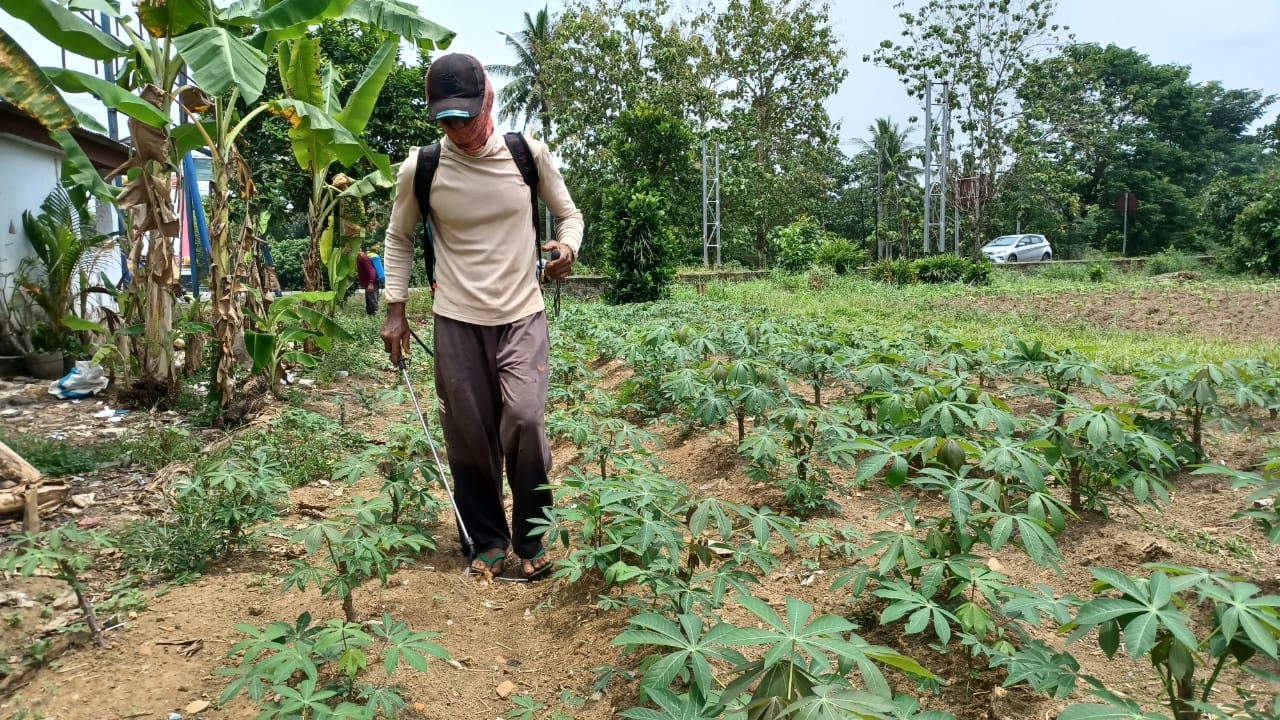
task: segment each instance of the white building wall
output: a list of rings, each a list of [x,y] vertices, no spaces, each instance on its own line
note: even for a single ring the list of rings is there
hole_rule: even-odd
[[[23,259],[34,254],[22,226],[22,214],[27,211],[38,213],[40,205],[60,181],[62,151],[0,132],[0,274],[16,274]],[[80,266],[88,275],[92,285],[99,284],[100,274],[105,273],[112,284],[119,283],[123,269],[117,244],[113,243],[108,247],[88,253]],[[111,233],[119,225],[112,206],[98,201],[93,213],[100,233]],[[114,309],[114,303],[106,295],[94,294],[89,299],[90,308],[105,305]],[[16,283],[11,281],[4,284],[12,291]]]
[[[33,252],[23,230],[21,219],[24,211],[38,211],[39,205],[58,183],[60,176],[60,151],[14,136],[0,133],[0,274],[15,273],[21,260]]]

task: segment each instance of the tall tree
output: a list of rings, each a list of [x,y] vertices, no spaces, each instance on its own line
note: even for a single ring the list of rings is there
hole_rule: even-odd
[[[615,121],[624,113],[644,105],[684,120],[700,135],[720,117],[720,103],[711,74],[714,63],[698,28],[703,15],[685,16],[672,11],[668,0],[577,0],[569,3],[555,22],[554,41],[544,67],[553,133],[549,143],[566,162],[566,179],[587,220],[588,233],[600,225],[604,204],[602,177],[609,172]],[[696,170],[684,177],[665,208],[665,221],[690,251],[700,236],[699,176]],[[596,243],[584,243],[584,260],[595,262]]]
[[[833,180],[820,171],[837,151],[837,125],[831,121],[822,102],[836,92],[847,73],[840,65],[845,55],[829,21],[829,4],[812,0],[730,0],[712,23],[715,63],[726,80],[721,96],[727,105],[725,137],[734,165],[728,203],[730,215],[750,229],[757,263],[766,263],[768,229],[788,222],[808,210],[815,199],[835,190]]]
[[[1025,113],[1020,126],[1024,154],[1041,153],[1046,164],[1070,175],[1062,178],[1079,201],[1066,220],[1069,244],[1119,251],[1125,243],[1130,254],[1152,252],[1171,245],[1191,249],[1196,243],[1197,199],[1218,173],[1228,177],[1256,169],[1262,146],[1247,131],[1274,99],[1252,90],[1226,90],[1217,83],[1191,83],[1189,67],[1153,64],[1146,56],[1133,49],[1077,43],[1063,48],[1060,55],[1034,63],[1020,92]],[[1122,216],[1112,207],[1126,191],[1136,194],[1141,206],[1129,216],[1127,243],[1122,237]]]
[[[546,67],[554,40],[556,19],[545,6],[532,17],[528,12],[523,13],[524,28],[514,35],[500,32],[506,44],[517,56],[516,63],[509,65],[489,65],[487,70],[496,77],[510,79],[498,96],[499,120],[520,122],[526,129],[536,120],[544,140],[550,140],[552,132],[552,115],[548,102],[548,84]]]
[[[969,187],[980,188],[971,211],[975,255],[991,224],[983,207],[1000,192],[1020,109],[1017,92],[1031,63],[1057,46],[1062,27],[1051,22],[1057,0],[927,0],[917,12],[902,10],[906,2],[897,2],[904,28],[903,41],[887,40],[863,59],[895,70],[911,94],[923,100],[926,83],[950,79],[954,120],[958,121],[957,149],[972,156],[973,170],[979,176]]]
[[[911,239],[911,226],[909,217],[904,217],[903,201],[905,196],[911,194],[914,188],[919,195],[917,181],[920,169],[911,163],[918,157],[918,150],[907,140],[912,128],[903,129],[889,118],[878,118],[867,128],[869,139],[859,141],[862,146],[875,157],[876,169],[876,223],[877,257],[888,257],[888,238],[882,236],[883,228],[888,226],[897,228],[900,254],[906,252]]]

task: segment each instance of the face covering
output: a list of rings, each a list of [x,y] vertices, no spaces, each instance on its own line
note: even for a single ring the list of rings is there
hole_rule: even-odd
[[[455,129],[446,124],[440,124],[444,133],[457,148],[469,155],[478,155],[482,152],[494,130],[495,125],[492,115],[492,108],[494,100],[494,92],[486,74],[484,96],[479,116],[468,119],[466,124]]]

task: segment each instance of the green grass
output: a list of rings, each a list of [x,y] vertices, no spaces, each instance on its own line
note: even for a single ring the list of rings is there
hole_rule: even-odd
[[[937,328],[966,341],[1001,347],[1013,339],[1040,340],[1049,346],[1068,347],[1086,353],[1115,372],[1127,372],[1138,364],[1163,356],[1186,355],[1196,360],[1216,362],[1229,359],[1252,358],[1280,364],[1280,348],[1270,341],[1207,339],[1192,336],[1093,328],[1082,321],[1069,321],[1032,313],[993,313],[974,308],[968,300],[979,296],[1024,298],[1065,293],[1122,294],[1156,284],[1141,274],[1116,274],[1113,282],[1098,283],[1030,277],[1012,273],[995,273],[992,286],[980,288],[957,285],[923,285],[889,286],[859,278],[836,278],[823,290],[812,290],[802,276],[780,282],[714,283],[702,300],[737,304],[778,316],[794,315],[859,327],[881,327],[888,334],[909,333],[924,328]],[[1258,289],[1280,292],[1280,283],[1239,280],[1216,280],[1204,287],[1204,292]],[[693,303],[701,298],[690,288],[678,287],[673,290],[673,299]]]
[[[29,434],[0,431],[0,441],[6,445],[45,475],[55,477],[86,473],[103,463],[118,459],[120,454],[118,448],[111,445],[80,441],[51,439]]]

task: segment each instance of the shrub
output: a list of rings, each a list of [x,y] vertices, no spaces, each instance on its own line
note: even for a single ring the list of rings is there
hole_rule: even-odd
[[[666,296],[675,276],[678,247],[673,234],[666,221],[667,200],[658,193],[646,190],[641,184],[633,188],[615,186],[606,191],[601,233],[606,239],[607,271],[607,287],[604,294],[607,303],[616,304],[656,301]]]
[[[1280,192],[1272,189],[1244,209],[1235,220],[1231,244],[1222,251],[1224,263],[1232,272],[1271,276],[1280,275]]]
[[[808,287],[814,290],[823,290],[830,286],[836,277],[836,273],[832,270],[824,266],[815,266],[810,269],[806,275]]]
[[[1052,280],[1076,282],[1082,282],[1092,279],[1092,269],[1084,265],[1075,263],[1062,263],[1054,262],[1034,270],[1035,277],[1046,280]],[[1095,263],[1096,267],[1102,268],[1104,275],[1107,271],[1106,267],[1100,263]]]
[[[979,286],[989,285],[991,281],[991,276],[993,264],[988,260],[985,259],[977,261],[970,260],[961,281],[968,285]]]
[[[901,285],[911,284],[916,282],[914,267],[910,261],[905,259],[890,260],[886,259],[878,262],[870,266],[867,271],[867,276],[871,279],[888,284]]]
[[[803,272],[813,264],[817,256],[818,250],[827,234],[814,220],[806,216],[786,226],[776,227],[771,230],[768,238],[771,249],[778,261],[778,265],[789,272]]]
[[[970,260],[957,256],[944,254],[940,254],[915,260],[912,264],[915,275],[919,282],[932,284],[958,282],[962,280],[971,262]]]
[[[221,537],[210,529],[211,515],[208,505],[193,498],[179,501],[174,507],[172,516],[166,519],[149,518],[126,525],[115,539],[122,556],[121,565],[126,569],[173,579],[180,583],[189,582],[199,576],[208,561],[217,556],[221,545]]]
[[[1169,273],[1199,269],[1199,262],[1192,256],[1172,248],[1167,248],[1147,258],[1144,265],[1144,269],[1147,275],[1155,276]]]
[[[366,441],[360,433],[341,427],[339,423],[331,418],[294,407],[288,407],[262,431],[248,434],[237,440],[233,450],[239,457],[248,457],[260,450],[264,451],[267,460],[280,465],[280,479],[292,488],[330,478],[335,462],[350,451],[363,448]]]
[[[1088,267],[1088,276],[1091,282],[1102,282],[1106,277],[1108,273],[1105,266],[1099,263],[1094,263]]]
[[[916,281],[929,284],[952,283],[960,282],[971,285],[990,285],[991,264],[988,260],[974,261],[968,258],[944,254],[939,254],[909,262],[910,272]],[[902,285],[902,280],[885,280],[883,274],[890,271],[887,268],[881,271],[882,276],[872,275],[873,278]],[[893,271],[900,273],[901,269]]]
[[[125,441],[124,446],[133,462],[150,471],[158,471],[173,462],[185,460],[196,454],[200,447],[200,441],[188,429],[178,426],[153,429],[131,437]]]
[[[838,275],[844,275],[866,264],[868,259],[867,251],[847,239],[832,236],[822,243],[817,250],[814,260],[820,265],[832,268]]]

